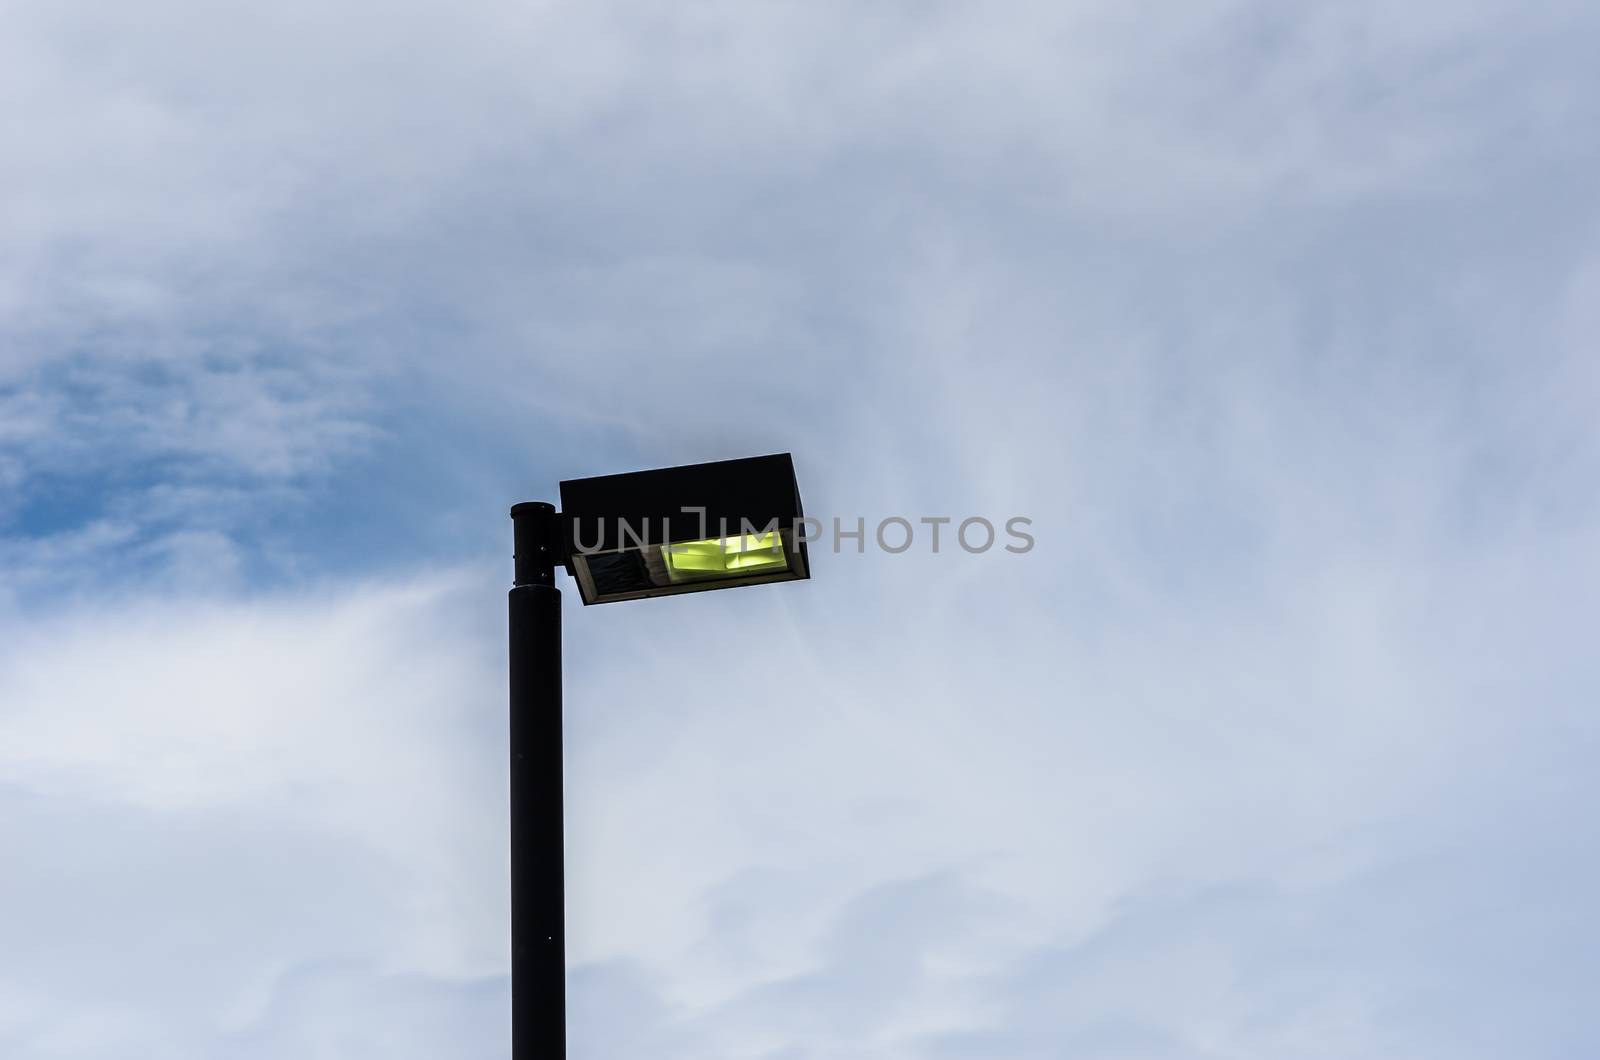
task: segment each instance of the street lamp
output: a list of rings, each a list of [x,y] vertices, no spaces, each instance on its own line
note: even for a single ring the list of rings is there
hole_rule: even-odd
[[[562,512],[541,501],[514,505],[515,573],[509,596],[513,1060],[562,1060],[565,1056],[565,984],[560,590],[555,586],[555,567],[564,566],[577,583],[585,605],[809,578],[800,499],[790,454],[756,457],[561,482]]]

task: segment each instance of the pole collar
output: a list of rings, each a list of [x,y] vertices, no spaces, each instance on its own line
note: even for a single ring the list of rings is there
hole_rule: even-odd
[[[554,585],[554,568],[558,560],[556,508],[548,502],[523,502],[513,506],[509,512],[514,523],[514,585]]]

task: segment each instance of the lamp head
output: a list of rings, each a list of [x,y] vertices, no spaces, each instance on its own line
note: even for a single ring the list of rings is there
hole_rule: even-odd
[[[564,481],[560,485],[562,514],[558,517],[568,571],[576,578],[585,605],[810,577],[807,550],[797,531],[803,514],[791,455],[774,455]]]

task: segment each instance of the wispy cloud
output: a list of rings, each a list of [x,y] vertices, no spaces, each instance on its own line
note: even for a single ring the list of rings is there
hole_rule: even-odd
[[[690,1058],[1566,1057],[1592,1050],[1589,826],[1597,669],[1586,632],[1597,588],[1596,317],[1594,14],[1582,5],[1001,5],[469,5],[282,4],[245,11],[161,0],[124,11],[13,3],[0,53],[7,165],[0,170],[0,840],[0,1054],[22,1058],[506,1055],[503,637],[506,507],[573,475],[792,449],[809,510],[826,517],[1029,515],[1040,544],[1030,555],[817,553],[811,583],[568,615],[569,843],[573,1056]]]

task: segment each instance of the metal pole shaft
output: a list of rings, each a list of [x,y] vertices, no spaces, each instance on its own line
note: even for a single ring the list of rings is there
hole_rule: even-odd
[[[509,595],[510,669],[510,779],[513,1060],[565,1060],[565,972],[561,638],[561,596],[553,581],[555,510],[546,503],[519,504],[512,510],[516,540],[516,577]]]

